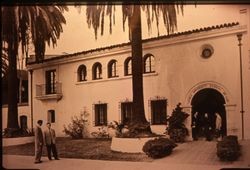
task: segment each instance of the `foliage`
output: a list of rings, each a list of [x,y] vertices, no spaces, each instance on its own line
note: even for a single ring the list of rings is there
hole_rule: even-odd
[[[108,126],[108,128],[111,128],[115,130],[115,133],[116,137],[123,138],[135,138],[148,137],[152,137],[161,136],[154,133],[150,132],[146,130],[145,129],[145,124],[143,125],[139,123],[135,124],[130,123],[129,125],[124,125],[123,123],[119,123],[116,121],[115,120],[113,124],[112,121]]]
[[[147,141],[144,145],[143,148],[143,152],[145,152],[149,157],[156,158],[161,158],[167,156],[171,154],[173,149],[177,146],[171,139],[165,138],[155,138],[155,139]]]
[[[66,24],[66,21],[62,13],[64,10],[68,11],[67,6],[54,5],[44,6],[34,5],[36,6],[7,6],[1,7],[2,15],[2,42],[10,43],[9,39],[12,34],[16,38],[14,43],[21,44],[21,49],[23,53],[27,49],[29,44],[32,42],[35,48],[35,55],[41,59],[44,57],[45,47],[46,42],[50,47],[51,43],[54,46],[59,38],[62,31],[62,24]],[[8,44],[8,47],[11,47],[12,44]],[[33,40],[30,42],[30,38]]]
[[[64,128],[63,132],[67,135],[71,136],[73,140],[74,139],[81,139],[85,137],[86,137],[86,135],[87,127],[86,127],[88,124],[88,118],[87,120],[88,113],[85,111],[83,111],[80,115],[79,117],[75,116],[71,117],[71,123],[66,127],[64,124]]]
[[[185,138],[188,134],[188,130],[185,125],[184,122],[187,118],[189,115],[186,113],[182,111],[182,107],[180,107],[181,103],[178,103],[176,107],[173,111],[171,116],[168,118],[167,119],[168,124],[167,133],[169,134],[170,138],[176,142],[184,142],[185,140]]]
[[[217,156],[221,159],[219,160],[226,161],[233,161],[237,160],[240,155],[241,155],[240,150],[240,144],[239,146],[237,136],[229,135],[231,136],[225,136],[221,142],[220,140],[217,144]]]
[[[99,130],[96,132],[92,132],[91,135],[95,138],[109,138],[110,137],[108,131],[107,133],[106,127],[103,126],[97,129]]]
[[[7,138],[22,137],[34,136],[34,133],[31,131],[27,129],[23,129],[19,128],[20,129],[12,128],[5,128],[2,133],[2,137]]]
[[[148,30],[149,33],[151,33],[152,24],[155,22],[157,27],[158,33],[159,36],[159,26],[160,16],[162,16],[162,18],[163,22],[168,34],[173,32],[176,30],[177,26],[177,14],[180,10],[183,15],[183,4],[179,3],[180,4],[160,4],[152,2],[151,3],[140,5],[140,11],[144,11],[146,15]],[[96,40],[97,38],[98,29],[102,30],[101,31],[101,35],[103,35],[104,31],[104,26],[105,20],[108,16],[109,22],[109,32],[111,35],[112,31],[112,26],[115,25],[115,16],[116,8],[117,6],[111,2],[103,3],[97,3],[93,5],[93,2],[87,6],[86,13],[87,23],[89,28],[93,28],[95,35]],[[131,18],[133,14],[135,6],[136,5],[126,4],[122,4],[121,8],[122,12],[123,29],[125,32],[125,24],[127,20],[128,22],[129,35],[132,31],[131,29],[133,25],[133,22]]]
[[[133,122],[135,123],[131,123],[128,127],[128,131],[125,135],[128,137],[134,138],[149,137],[158,136],[156,135],[155,134],[151,132],[150,125],[148,122],[144,123],[138,122]]]
[[[123,133],[123,130],[126,126],[122,123],[116,122],[118,121],[115,121],[111,122],[108,126],[108,128],[114,129],[115,131],[116,138],[117,137],[121,137]]]

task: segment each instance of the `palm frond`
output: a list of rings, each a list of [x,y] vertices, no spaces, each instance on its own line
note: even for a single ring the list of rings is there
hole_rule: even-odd
[[[146,5],[140,5],[142,11],[144,11],[146,15],[148,30],[149,34],[151,33],[152,29],[152,24],[155,23],[157,28],[158,35],[160,34],[159,31],[159,27],[160,19],[162,19],[162,21],[167,31],[167,34],[173,33],[177,28],[177,14],[181,11],[183,15],[183,3],[178,1],[179,2],[167,4],[158,4],[153,2]],[[104,29],[105,19],[106,15],[109,19],[109,29],[110,35],[112,32],[112,27],[115,23],[115,5],[111,3],[98,3],[94,4],[93,3],[89,4],[88,3],[86,11],[87,21],[88,27],[94,29],[95,37],[97,40],[97,33],[99,28],[101,28],[101,35],[103,35]],[[123,31],[125,31],[125,25],[127,21],[128,23],[129,35],[129,38],[131,33],[130,27],[131,29],[131,21],[130,17],[132,16],[133,12],[134,5],[123,3],[121,8],[122,12],[122,17]]]

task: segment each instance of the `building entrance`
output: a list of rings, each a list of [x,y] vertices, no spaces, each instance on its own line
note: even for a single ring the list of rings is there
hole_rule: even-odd
[[[218,91],[214,89],[210,88],[206,88],[199,91],[194,95],[191,102],[192,108],[192,136],[194,140],[198,140],[202,138],[206,138],[206,140],[212,140],[216,137],[221,136],[225,136],[227,132],[226,131],[226,112],[224,104],[225,104],[225,100],[222,94]]]

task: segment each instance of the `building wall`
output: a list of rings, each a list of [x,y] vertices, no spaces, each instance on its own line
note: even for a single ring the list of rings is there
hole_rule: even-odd
[[[249,61],[249,43],[247,31],[245,26],[239,26],[232,28],[227,28],[188,35],[182,35],[175,38],[164,39],[147,42],[143,44],[143,55],[150,53],[154,55],[156,63],[156,73],[144,74],[144,100],[146,119],[151,120],[150,100],[159,98],[163,98],[167,99],[167,114],[170,115],[177,103],[181,102],[186,112],[191,114],[192,110],[191,105],[191,101],[194,94],[200,90],[208,87],[218,90],[224,97],[226,102],[225,106],[227,115],[227,130],[228,134],[234,134],[241,137],[240,90],[239,48],[236,34],[244,32],[243,45],[244,43],[243,56],[244,60]],[[116,120],[120,121],[120,103],[126,101],[132,101],[132,87],[131,76],[124,76],[124,62],[126,58],[130,56],[129,45],[108,50],[94,52],[86,55],[81,54],[68,58],[51,61],[43,64],[31,66],[30,68],[34,69],[33,78],[33,95],[36,91],[35,84],[45,84],[45,71],[49,69],[57,69],[57,81],[62,83],[62,92],[63,96],[61,100],[43,100],[33,99],[34,107],[34,121],[41,119],[47,122],[47,110],[54,109],[56,113],[56,122],[52,124],[56,129],[59,136],[64,135],[63,131],[63,126],[70,123],[71,117],[75,115],[79,115],[81,111],[86,110],[89,114],[89,131],[96,131],[98,127],[94,127],[94,113],[93,104],[100,103],[108,103],[108,123]],[[248,87],[250,80],[246,75],[249,73],[249,63],[245,62],[243,71],[244,75],[244,85],[246,93],[244,93],[245,109],[245,122],[249,121],[249,103],[247,103],[249,89]],[[107,79],[107,64],[112,59],[118,60],[118,78]],[[92,65],[96,62],[101,62],[103,71],[102,80],[92,80]],[[88,71],[87,82],[77,82],[77,69],[82,64],[86,64]],[[202,46],[207,44],[211,45],[215,51],[210,59],[202,59],[201,54]],[[165,129],[165,125],[152,125],[153,132],[163,133]],[[190,129],[191,120],[190,115],[185,125]],[[245,133],[245,138],[250,138],[249,133]],[[249,128],[246,122],[245,129]]]
[[[27,125],[29,130],[31,127],[31,121],[30,108],[28,104],[23,104],[25,105],[19,105],[18,108],[18,122],[20,127],[20,116],[27,116]],[[7,105],[3,106],[2,107],[2,129],[5,129],[7,126],[8,113],[8,109]]]

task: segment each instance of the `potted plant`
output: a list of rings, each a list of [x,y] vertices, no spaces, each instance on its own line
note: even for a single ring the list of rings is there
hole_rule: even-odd
[[[178,103],[176,107],[173,111],[171,116],[167,118],[167,122],[168,126],[166,130],[170,138],[176,142],[184,142],[185,140],[185,138],[188,134],[188,130],[185,125],[184,122],[189,115],[189,114],[186,113],[182,111],[182,107],[180,107],[181,103]]]

